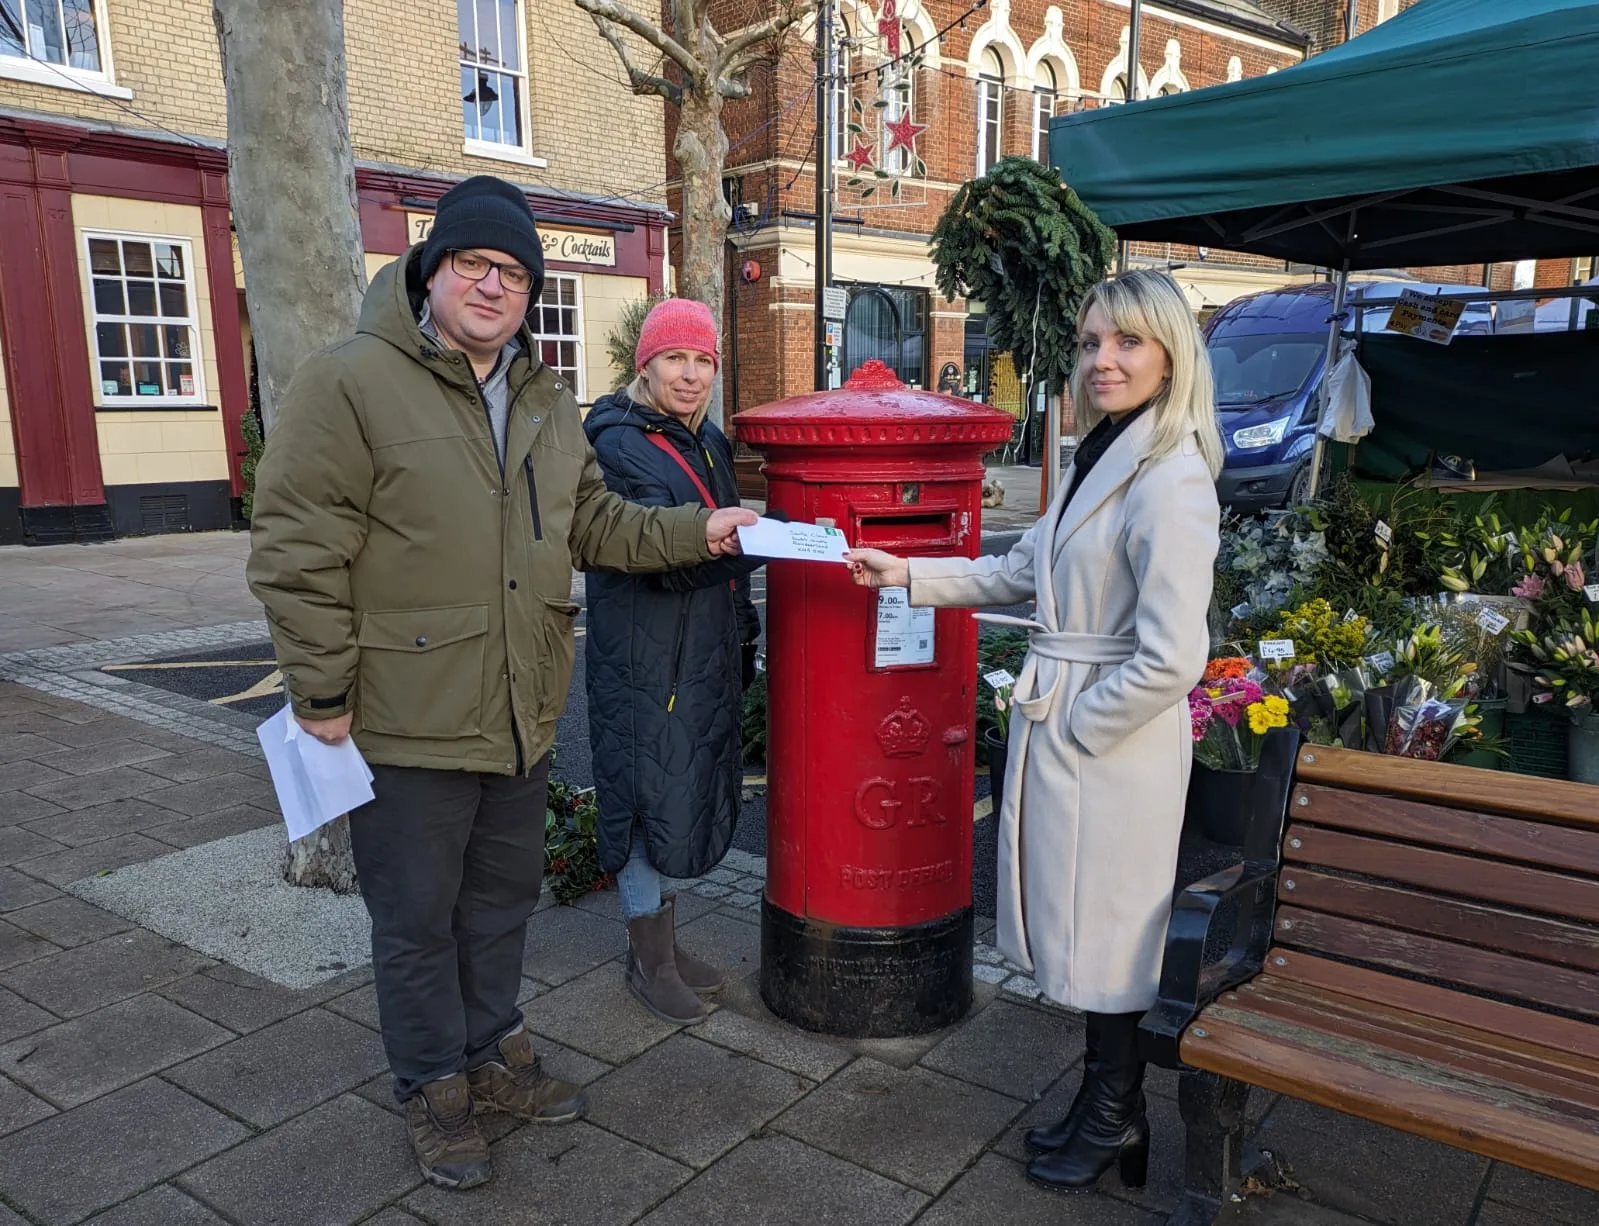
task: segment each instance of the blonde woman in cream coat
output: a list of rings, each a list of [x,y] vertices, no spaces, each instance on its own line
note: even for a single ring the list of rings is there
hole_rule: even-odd
[[[1030,648],[1016,686],[999,845],[998,941],[1005,955],[1030,971],[1048,998],[1088,1013],[1084,1082],[1065,1119],[1027,1135],[1036,1154],[1028,1177],[1060,1191],[1089,1191],[1114,1164],[1128,1186],[1143,1186],[1149,1142],[1136,1037],[1138,1018],[1155,1002],[1192,752],[1187,693],[1201,676],[1208,654],[1207,616],[1220,521],[1214,479],[1223,458],[1207,353],[1183,292],[1166,273],[1140,270],[1091,290],[1078,319],[1080,355],[1072,380],[1073,402],[1093,423],[1047,512],[1011,551],[1003,557],[902,559],[871,549],[850,554],[857,582],[870,586],[908,586],[912,605],[982,607],[1036,601]]]

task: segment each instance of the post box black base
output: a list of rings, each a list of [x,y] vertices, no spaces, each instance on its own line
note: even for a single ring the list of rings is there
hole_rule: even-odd
[[[760,986],[764,1002],[778,1016],[805,1029],[843,1037],[874,1038],[911,1036],[943,1028],[963,1018],[971,1006],[974,922],[972,908],[920,925],[888,928],[845,927],[797,917],[763,899]]]

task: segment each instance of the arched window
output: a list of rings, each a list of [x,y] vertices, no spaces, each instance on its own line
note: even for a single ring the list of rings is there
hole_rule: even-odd
[[[908,174],[913,168],[913,154],[903,146],[887,153],[891,139],[886,124],[914,116],[915,104],[914,88],[915,70],[907,59],[914,52],[908,41],[902,48],[902,54],[907,57],[883,71],[883,96],[887,104],[881,111],[883,129],[880,135],[879,149],[885,151],[884,169],[894,174]]]
[[[1034,129],[1034,158],[1047,165],[1049,158],[1049,122],[1055,113],[1058,97],[1058,88],[1056,75],[1051,65],[1046,61],[1040,63],[1038,79],[1034,91],[1035,114]]]
[[[834,158],[840,161],[854,147],[849,125],[853,119],[851,101],[853,95],[851,78],[850,31],[843,14],[835,11],[836,23],[834,30],[834,58],[829,70],[832,81],[831,109],[832,113]]]
[[[1126,103],[1129,99],[1128,78],[1125,72],[1118,73],[1114,80],[1108,103],[1115,104]]]
[[[1182,92],[1178,86],[1169,82],[1162,85],[1159,91],[1159,96],[1164,97],[1172,96]]]
[[[977,149],[977,173],[980,177],[990,171],[1001,155],[1003,120],[1004,65],[997,51],[991,47],[984,52],[983,71],[979,78]]]

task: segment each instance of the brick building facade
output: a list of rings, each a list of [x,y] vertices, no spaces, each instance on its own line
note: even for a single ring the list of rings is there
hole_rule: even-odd
[[[1020,388],[1008,364],[990,361],[980,308],[945,301],[934,288],[926,238],[957,188],[1004,154],[1038,155],[1049,116],[1122,100],[1127,76],[1127,0],[993,0],[979,8],[958,0],[901,0],[897,7],[902,47],[918,49],[919,67],[892,64],[879,5],[843,0],[837,7],[842,50],[836,110],[849,111],[865,130],[857,136],[839,124],[833,257],[835,283],[846,288],[851,302],[835,357],[838,379],[872,356],[887,361],[909,383],[935,387],[952,372],[962,390],[1019,412]],[[731,155],[726,186],[735,208],[734,268],[760,267],[758,279],[736,276],[730,293],[731,407],[748,407],[813,386],[814,37],[807,29],[774,64],[756,71],[752,99],[727,107]],[[1277,70],[1302,60],[1308,40],[1246,0],[1181,0],[1144,5],[1138,73],[1140,96],[1186,90]],[[1187,264],[1177,272],[1197,309],[1217,306],[1240,294],[1312,275],[1255,257],[1138,245],[1134,263]],[[899,192],[870,172],[857,176],[845,159],[857,141],[871,145],[874,165],[898,172],[906,162],[889,160],[884,123],[906,113],[922,131],[914,144],[927,176],[899,176]]]
[[[908,382],[935,387],[952,369],[961,390],[1019,414],[1022,385],[1006,359],[989,354],[980,305],[945,301],[934,288],[926,238],[958,187],[1004,154],[1040,155],[1047,116],[1116,103],[1126,98],[1129,0],[987,0],[899,0],[897,12],[902,47],[918,49],[920,66],[893,65],[883,27],[882,0],[838,0],[835,9],[842,43],[836,111],[849,111],[866,130],[856,136],[840,121],[833,250],[834,282],[849,291],[850,308],[834,353],[836,382],[869,357],[884,359]],[[726,108],[731,154],[725,187],[736,211],[730,267],[760,273],[730,278],[731,408],[750,407],[812,387],[814,356],[814,35],[805,29],[775,62],[756,71],[753,98]],[[1139,97],[1187,90],[1277,71],[1345,40],[1347,0],[1145,0],[1138,70]],[[1246,292],[1316,279],[1319,270],[1222,250],[1139,243],[1128,251],[1131,265],[1170,268],[1201,316]],[[884,121],[905,112],[905,84],[927,177],[900,176],[905,162],[886,163]],[[1515,265],[1407,270],[1429,281],[1510,288],[1517,278]],[[845,157],[856,141],[871,144],[875,164],[897,172],[899,195],[868,171],[856,187]],[[1357,0],[1357,34],[1396,15],[1415,0]]]
[[[249,327],[228,206],[225,97],[210,0],[5,0],[0,5],[0,545],[227,526],[238,515],[242,415],[249,411]],[[667,275],[663,114],[658,101],[636,98],[608,71],[611,50],[570,0],[345,0],[351,133],[369,274],[425,233],[436,198],[464,174],[492,172],[524,185],[545,235],[550,274],[545,307],[535,314],[547,362],[568,369],[580,396],[600,394],[612,384],[604,340],[625,303],[662,291]]]

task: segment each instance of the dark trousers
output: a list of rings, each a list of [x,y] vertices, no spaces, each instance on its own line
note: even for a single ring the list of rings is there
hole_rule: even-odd
[[[526,924],[538,900],[543,870],[545,810],[549,762],[547,755],[527,777],[373,765],[375,799],[350,814],[352,847],[362,895],[372,920],[373,965],[382,1036],[400,1102],[425,1085],[495,1059],[499,1042],[523,1022],[518,1005]]]

